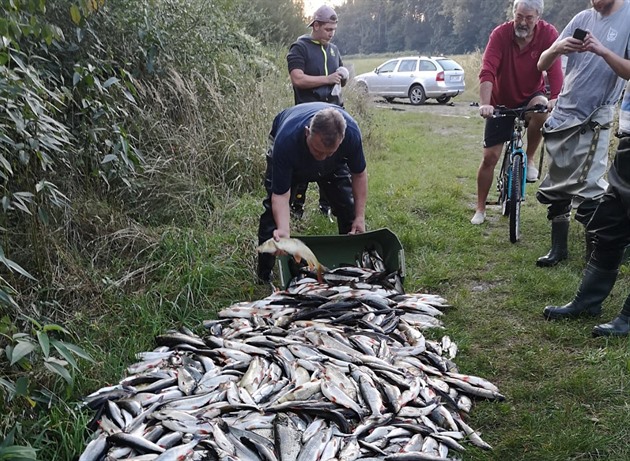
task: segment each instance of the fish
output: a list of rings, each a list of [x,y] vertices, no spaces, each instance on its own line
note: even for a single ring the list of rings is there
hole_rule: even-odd
[[[108,437],[106,433],[101,433],[98,437],[94,439],[89,443],[84,451],[79,458],[79,461],[93,461],[100,460],[107,450],[108,446]]]
[[[292,256],[297,263],[305,262],[309,270],[316,270],[318,282],[322,284],[323,278],[323,273],[327,271],[326,267],[319,263],[317,258],[310,248],[300,240],[295,238],[281,238],[278,240],[271,238],[257,247],[258,253],[267,253],[275,255],[288,254]]]
[[[286,288],[256,301],[234,302],[217,312],[217,319],[203,322],[207,334],[199,335],[185,327],[158,335],[155,350],[134,354],[138,362],[126,368],[130,376],[85,397],[84,404],[98,413],[90,427],[97,431],[79,461],[149,460],[172,461],[215,459],[225,461],[356,461],[453,461],[449,450],[463,451],[468,443],[487,450],[491,448],[461,417],[472,410],[472,399],[504,400],[497,387],[484,378],[460,373],[453,361],[457,351],[455,343],[448,335],[436,341],[423,336],[426,328],[444,327],[439,319],[448,304],[441,296],[419,293],[405,294],[396,278],[370,268],[342,267],[328,270],[323,282],[315,280],[313,272],[302,271]],[[294,251],[316,269],[316,258]],[[274,245],[269,252],[281,251]]]

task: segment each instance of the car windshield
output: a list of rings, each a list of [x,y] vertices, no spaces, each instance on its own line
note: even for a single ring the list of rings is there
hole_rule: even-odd
[[[462,70],[461,66],[454,61],[449,59],[440,59],[442,60],[438,60],[438,62],[442,67],[445,71],[456,70],[462,71],[460,70]]]

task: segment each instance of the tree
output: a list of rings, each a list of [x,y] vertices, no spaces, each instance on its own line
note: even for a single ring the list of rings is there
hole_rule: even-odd
[[[274,44],[287,45],[293,42],[297,37],[306,33],[305,26],[307,22],[303,14],[304,5],[302,0],[252,0],[244,3],[242,13],[245,31],[252,36],[260,40],[264,44]]]
[[[336,42],[343,54],[415,51],[424,54],[459,54],[485,48],[490,33],[494,27],[512,18],[512,3],[498,2],[491,0],[350,0],[337,8],[340,18],[340,22],[336,38]],[[558,0],[548,0],[543,18],[561,30],[576,13],[589,6],[589,1],[569,2]]]

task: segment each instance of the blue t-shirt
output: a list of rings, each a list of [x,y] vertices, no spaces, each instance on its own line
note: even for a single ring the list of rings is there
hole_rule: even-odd
[[[270,135],[274,140],[271,156],[272,166],[271,189],[274,194],[281,195],[290,190],[292,184],[318,181],[330,176],[347,165],[350,172],[356,174],[363,172],[367,166],[363,150],[360,130],[355,120],[346,112],[336,105],[319,102],[311,102],[297,105],[284,110],[275,117]],[[344,139],[336,152],[330,157],[322,161],[316,160],[309,151],[306,141],[306,129],[309,125],[312,118],[317,112],[326,108],[334,108],[342,114],[346,121],[347,126]]]

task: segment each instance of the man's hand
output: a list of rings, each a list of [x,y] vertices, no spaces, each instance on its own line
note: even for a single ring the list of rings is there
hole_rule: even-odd
[[[484,104],[486,105],[481,105],[479,108],[479,115],[486,119],[492,118],[494,114],[494,106],[493,106],[489,104]]]
[[[341,84],[343,79],[343,78],[342,74],[338,72],[334,72],[327,77],[327,81],[329,85]]]
[[[290,238],[290,233],[287,229],[285,232],[285,230],[275,229],[273,232],[273,237],[275,241],[279,241],[282,238]]]
[[[363,217],[356,217],[353,222],[352,225],[351,229],[349,233],[351,235],[365,233],[366,229],[365,222],[365,218]]]
[[[588,32],[586,37],[584,41],[571,37],[566,37],[566,38],[555,43],[553,47],[554,53],[559,54],[566,54],[574,52],[582,52],[587,51],[586,44],[590,37],[594,39],[594,36]]]
[[[610,53],[610,50],[601,44],[601,43],[595,36],[588,32],[585,39],[583,43],[584,51],[592,52],[598,55],[598,56],[602,56],[606,53]]]

